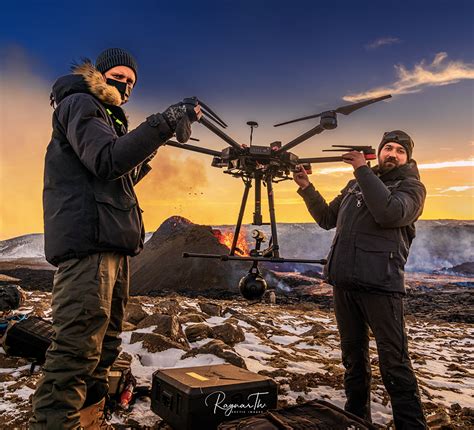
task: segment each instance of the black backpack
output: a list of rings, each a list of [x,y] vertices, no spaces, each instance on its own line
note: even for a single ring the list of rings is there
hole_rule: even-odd
[[[52,323],[39,317],[34,316],[30,316],[20,321],[11,321],[5,333],[3,340],[3,348],[8,355],[26,358],[32,360],[34,364],[44,364],[46,352],[52,342],[52,338],[54,333]]]
[[[19,285],[9,284],[7,285],[0,285],[0,312],[8,312],[16,309],[23,305],[25,298],[25,294]]]

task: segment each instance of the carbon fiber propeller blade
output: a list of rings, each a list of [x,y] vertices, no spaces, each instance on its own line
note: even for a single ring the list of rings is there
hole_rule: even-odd
[[[336,113],[340,113],[346,115],[348,115],[353,112],[368,105],[393,97],[389,94],[380,97],[371,99],[361,102],[343,106],[336,109],[335,111]]]
[[[333,111],[327,111],[329,112],[342,113],[340,114],[348,115],[353,112],[368,105],[393,97],[389,94],[380,97],[371,99],[361,102],[348,105],[342,106]],[[324,112],[316,114],[303,117],[288,121],[276,124],[273,126],[275,127],[305,120],[320,117]]]
[[[288,124],[305,120],[319,117],[320,115],[321,117],[321,113],[319,113],[319,114],[307,116],[292,120],[280,123],[274,125],[274,127],[276,127]]]

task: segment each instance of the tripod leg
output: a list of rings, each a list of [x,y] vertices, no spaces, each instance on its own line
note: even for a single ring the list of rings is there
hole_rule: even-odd
[[[234,255],[240,231],[247,200],[248,198],[249,191],[251,187],[251,179],[250,179],[246,182],[245,183],[245,187],[241,205],[235,230],[232,245],[230,250],[229,255],[233,256]]]
[[[279,257],[279,248],[277,232],[276,220],[275,213],[274,200],[273,189],[272,178],[269,174],[266,179],[266,181],[268,196],[269,210],[271,227],[272,239],[272,243],[273,257]]]

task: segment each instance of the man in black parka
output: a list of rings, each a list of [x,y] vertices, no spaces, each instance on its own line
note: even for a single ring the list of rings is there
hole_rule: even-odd
[[[369,352],[369,327],[376,341],[382,378],[391,400],[396,429],[422,429],[426,428],[417,382],[409,359],[402,298],[405,293],[404,280],[404,269],[410,246],[415,235],[415,222],[421,215],[427,191],[420,180],[416,162],[412,159],[413,141],[404,131],[396,130],[384,134],[378,149],[378,166],[372,169],[368,167],[363,154],[355,151],[343,155],[343,160],[353,166],[355,179],[351,180],[336,198],[328,204],[310,182],[302,166],[294,176],[295,181],[300,187],[298,192],[303,198],[311,215],[320,226],[327,230],[336,227],[336,233],[329,253],[325,271],[328,281],[333,287],[335,313],[341,340],[342,358],[345,369],[344,385],[347,399],[345,409],[371,422],[370,396],[371,370]]]
[[[137,63],[129,53],[119,48],[110,48],[101,53],[94,66],[89,60],[73,68],[73,73],[59,78],[54,85],[51,98],[57,106],[53,114],[53,132],[45,157],[43,197],[46,259],[58,268],[53,279],[52,312],[55,335],[43,368],[44,373],[33,398],[33,415],[30,421],[30,429],[48,429],[107,428],[102,414],[108,387],[108,371],[120,351],[122,323],[129,290],[129,257],[136,255],[143,249],[145,231],[134,187],[151,169],[148,163],[160,146],[173,136],[178,127],[183,139],[189,137],[191,123],[201,117],[200,107],[181,103],[171,106],[161,114],[153,114],[131,132],[127,130],[127,119],[121,107],[128,99],[137,79]]]

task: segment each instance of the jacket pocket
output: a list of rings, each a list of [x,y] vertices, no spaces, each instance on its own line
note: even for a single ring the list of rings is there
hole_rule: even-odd
[[[125,195],[115,195],[106,193],[94,192],[97,209],[98,219],[98,245],[102,247],[134,252],[140,244],[141,224],[137,202],[135,198]]]
[[[393,266],[398,261],[397,257],[397,242],[382,237],[359,233],[356,237],[355,244],[354,275],[354,281],[360,285],[370,287],[389,287],[391,284],[391,276],[394,270]]]

